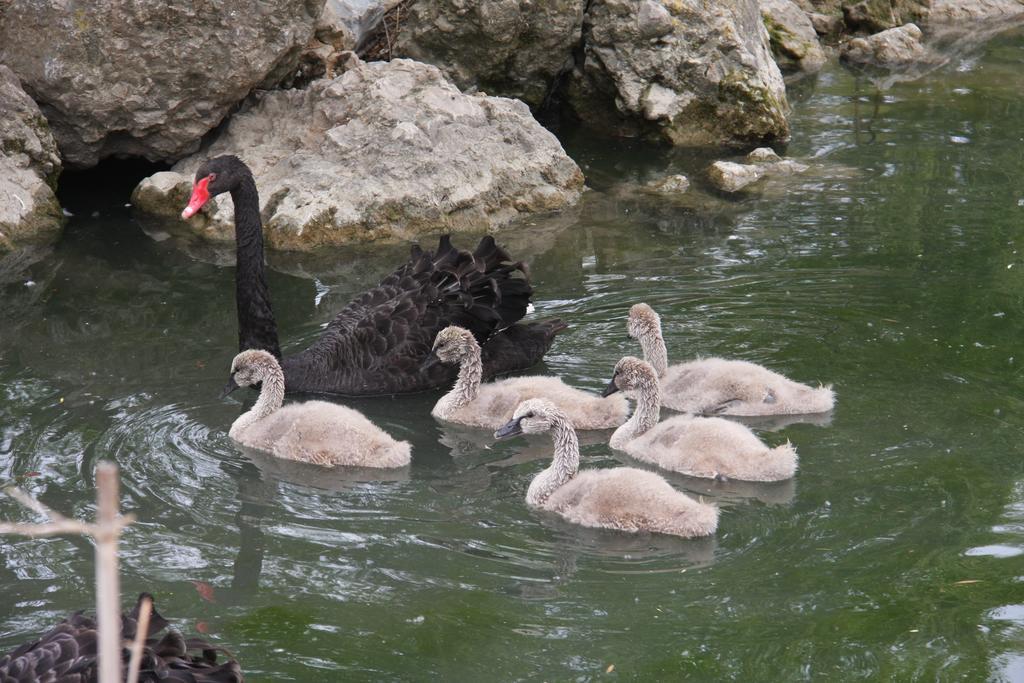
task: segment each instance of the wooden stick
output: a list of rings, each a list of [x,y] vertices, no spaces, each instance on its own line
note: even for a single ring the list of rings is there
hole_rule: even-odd
[[[6,523],[0,523],[0,534],[16,534],[31,537],[40,537],[61,534],[78,534],[87,535],[92,533],[92,526],[75,520],[69,520],[65,522],[32,525],[34,524]]]
[[[131,655],[127,676],[126,683],[137,683],[144,644],[148,633],[150,617],[152,609],[152,600],[147,597],[141,601],[136,633],[132,646]]]
[[[26,492],[15,486],[4,487],[3,492],[28,509],[50,519],[49,523],[35,525],[31,524],[0,522],[0,534],[16,534],[31,537],[36,537],[63,534],[95,535],[95,526],[73,519],[68,518],[49,508]],[[122,529],[135,520],[133,515],[118,517],[117,524]]]
[[[25,507],[56,522],[62,522],[69,521],[63,515],[52,510],[39,501],[17,487],[12,486],[4,489],[5,493]]]
[[[110,462],[102,461],[97,464],[96,474],[97,496],[97,516],[94,534],[96,541],[96,592],[99,639],[98,648],[100,683],[119,683],[123,680],[121,676],[121,642],[122,624],[120,612],[119,575],[117,546],[121,528],[118,518],[119,500],[119,486],[117,466]]]
[[[0,535],[9,533],[33,537],[67,534],[91,535],[95,540],[97,617],[99,629],[99,683],[121,683],[121,646],[122,624],[120,608],[118,554],[118,542],[122,530],[135,519],[132,515],[119,516],[119,482],[117,465],[101,460],[96,469],[97,501],[97,519],[94,525],[65,517],[49,508],[25,492],[15,487],[9,487],[3,490],[25,507],[52,520],[44,524],[0,523]],[[141,632],[147,632],[152,604],[147,604],[140,615]]]

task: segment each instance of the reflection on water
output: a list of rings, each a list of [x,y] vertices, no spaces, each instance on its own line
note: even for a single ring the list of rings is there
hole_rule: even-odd
[[[672,360],[710,354],[752,360],[804,381],[834,383],[839,403],[832,415],[745,421],[772,443],[790,439],[801,454],[797,479],[775,484],[705,481],[663,472],[675,487],[721,506],[719,534],[699,541],[583,529],[525,507],[525,489],[552,456],[548,437],[496,444],[487,432],[437,423],[428,412],[441,393],[350,402],[397,438],[413,443],[414,463],[400,472],[329,472],[237,449],[225,431],[255,395],[216,400],[236,344],[231,253],[135,221],[118,196],[100,201],[98,218],[78,205],[64,239],[51,251],[0,266],[0,480],[15,481],[66,515],[91,516],[95,461],[112,457],[123,471],[124,507],[138,515],[124,542],[124,593],[153,590],[163,611],[187,632],[198,626],[236,653],[254,680],[398,679],[594,679],[608,670],[636,680],[790,680],[811,678],[1014,679],[1020,674],[1021,388],[1024,274],[1018,125],[1024,114],[1024,41],[1013,34],[916,82],[895,85],[884,93],[834,67],[800,88],[788,154],[812,163],[812,170],[735,199],[716,195],[701,180],[707,156],[628,143],[596,144],[580,133],[565,140],[593,187],[574,211],[529,221],[500,236],[514,254],[531,262],[538,317],[559,316],[571,324],[538,372],[558,374],[575,386],[599,392],[619,357],[639,352],[624,330],[628,307],[645,300],[661,313]],[[91,600],[92,547],[85,539],[0,539],[0,648],[19,642]],[[370,245],[306,255],[270,255],[270,286],[287,350],[302,348],[347,300],[406,256],[408,245]],[[583,433],[582,468],[636,464],[607,448],[607,432]],[[695,187],[677,202],[637,189],[666,173],[686,173]],[[27,519],[13,502],[0,498],[0,517]]]

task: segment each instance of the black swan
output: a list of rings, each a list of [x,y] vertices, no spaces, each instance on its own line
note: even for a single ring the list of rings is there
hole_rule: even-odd
[[[473,253],[452,247],[449,236],[443,236],[434,254],[413,246],[410,260],[377,285],[349,303],[310,347],[295,355],[282,358],[265,276],[262,227],[257,189],[250,169],[234,155],[222,155],[206,161],[197,171],[190,200],[181,217],[188,219],[212,197],[228,191],[234,203],[236,242],[236,299],[239,329],[239,350],[264,349],[280,359],[288,392],[352,395],[376,395],[422,391],[451,384],[458,368],[427,362],[435,335],[448,325],[457,325],[471,331],[481,345],[485,378],[528,368],[541,359],[565,324],[556,319],[529,324],[516,324],[525,314],[533,290],[525,277],[513,277],[514,271],[526,272],[489,236],[483,238]]]
[[[97,639],[96,621],[78,612],[63,620],[40,638],[20,646],[0,659],[0,681],[15,683],[41,683],[48,680],[57,683],[91,683],[98,680]],[[198,639],[184,639],[180,633],[170,630],[159,639],[154,636],[170,624],[153,609],[151,613],[139,674],[139,682],[196,683],[243,683],[244,679],[238,663],[232,659],[217,665],[217,655],[222,649]],[[122,616],[122,637],[129,642],[135,638],[140,608],[144,599],[153,600],[150,595],[143,593],[131,613]],[[126,668],[129,658],[129,649],[123,648],[123,661]]]

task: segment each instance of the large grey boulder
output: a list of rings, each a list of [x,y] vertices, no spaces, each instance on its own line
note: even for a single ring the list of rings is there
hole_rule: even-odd
[[[462,89],[476,88],[491,94],[519,98],[535,108],[542,105],[559,75],[571,69],[574,49],[579,44],[586,0],[417,0],[403,19],[395,50],[396,54],[436,65]]]
[[[141,156],[151,160],[175,160],[197,149],[201,137],[223,119],[229,110],[256,88],[275,84],[294,68],[303,47],[308,43],[325,0],[92,0],[78,4],[59,0],[4,0],[0,5],[0,60],[17,74],[50,123],[67,167],[88,167],[111,155]]]
[[[620,135],[649,137],[681,145],[736,144],[787,137],[789,130],[786,118],[789,110],[782,76],[772,56],[757,0],[721,0],[713,3],[694,0],[591,0],[584,23],[584,62],[575,68],[567,99],[579,117],[590,125]]]
[[[785,72],[797,72],[814,73],[820,70],[826,61],[826,55],[818,39],[818,34],[809,15],[792,0],[758,0],[771,43],[773,53],[780,68]]]
[[[61,210],[53,190],[61,170],[57,147],[46,120],[35,103],[22,89],[17,77],[7,67],[0,65],[0,254],[25,246],[51,242],[59,235],[63,219]]]
[[[205,158],[226,153],[237,154],[252,167],[260,193],[266,240],[271,248],[303,251],[324,245],[387,239],[408,239],[427,232],[496,229],[522,214],[558,209],[574,203],[582,192],[583,176],[576,164],[565,154],[556,138],[537,123],[524,103],[515,100],[463,94],[433,66],[401,59],[388,62],[360,63],[337,79],[315,81],[306,90],[267,92],[252,110],[236,115],[208,149],[139,184],[132,202],[143,211],[177,219],[189,194],[193,173]],[[187,222],[188,227],[213,240],[233,241],[233,210],[226,194],[207,204],[211,208]]]

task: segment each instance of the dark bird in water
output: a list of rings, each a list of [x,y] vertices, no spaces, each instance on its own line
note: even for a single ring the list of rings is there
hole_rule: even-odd
[[[487,235],[472,252],[455,248],[447,235],[442,237],[435,253],[413,246],[411,258],[376,286],[352,300],[309,348],[295,355],[282,357],[265,275],[262,226],[257,189],[250,169],[236,156],[226,155],[207,160],[197,171],[190,200],[182,215],[187,220],[212,197],[228,191],[234,204],[236,244],[236,299],[239,329],[239,350],[263,349],[280,359],[287,391],[347,395],[373,395],[414,392],[446,386],[454,380],[458,368],[427,362],[436,334],[452,324],[470,330],[482,348],[484,379],[527,368],[539,362],[565,324],[556,319],[528,324],[517,323],[525,314],[532,292],[522,262],[516,262]]]
[[[98,661],[97,656],[98,634],[96,621],[79,612],[66,618],[37,640],[22,645],[0,659],[0,683],[95,683],[98,679]],[[194,683],[242,683],[244,678],[238,663],[232,659],[217,664],[218,654],[225,650],[198,639],[186,639],[176,631],[169,630],[159,639],[156,634],[169,627],[169,622],[152,609],[139,674],[139,682]],[[126,670],[130,655],[129,647],[136,635],[140,610],[144,599],[153,600],[149,594],[142,593],[130,614],[122,615],[123,661]]]

